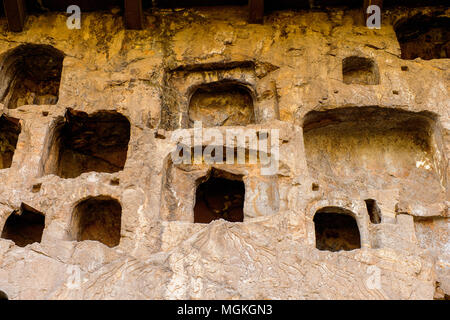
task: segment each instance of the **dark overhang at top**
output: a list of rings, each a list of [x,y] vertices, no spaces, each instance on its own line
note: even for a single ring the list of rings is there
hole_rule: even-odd
[[[448,0],[0,0],[4,2],[0,10],[0,14],[6,15],[10,31],[22,32],[27,13],[34,14],[40,14],[48,12],[65,12],[70,5],[78,5],[82,12],[87,12],[107,10],[113,7],[118,7],[122,8],[126,29],[144,29],[144,10],[155,8],[182,8],[220,6],[247,6],[249,23],[263,23],[263,18],[265,13],[279,10],[315,10],[327,7],[361,8],[364,14],[366,8],[370,5],[375,4],[381,7],[385,7],[406,6],[411,7],[434,6],[443,6],[448,5]]]

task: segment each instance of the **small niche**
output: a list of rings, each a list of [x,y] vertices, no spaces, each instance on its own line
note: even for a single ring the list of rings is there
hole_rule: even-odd
[[[25,44],[13,49],[4,56],[2,63],[2,67],[0,77],[0,83],[3,90],[0,91],[1,101],[11,110],[23,105],[51,105],[56,104],[58,100],[60,83],[64,56],[62,52],[48,45]]]
[[[369,215],[371,223],[376,224],[382,223],[381,222],[381,211],[377,204],[376,200],[370,199],[365,200],[367,211]]]
[[[221,81],[198,87],[191,96],[189,107],[189,126],[193,127],[195,121],[201,121],[203,127],[226,126],[236,126],[240,125],[244,126],[250,124],[255,123],[255,118],[252,95],[246,87],[238,83],[230,81]]]
[[[360,238],[360,233],[352,212],[343,208],[335,207],[327,207],[317,211],[313,220],[315,225],[316,247],[319,250],[336,252],[342,250],[348,251],[360,248],[361,247]]]
[[[32,187],[32,191],[33,193],[37,193],[40,192],[42,184],[43,183],[36,183],[38,184],[34,184]]]
[[[43,231],[45,227],[45,218],[44,214],[22,203],[21,209],[12,213],[8,218],[3,229],[1,237],[5,239],[12,240],[18,247],[23,247],[36,242],[41,242]]]
[[[420,14],[418,14],[408,19],[401,19],[394,27],[401,50],[401,58],[411,60],[418,58],[426,60],[435,59],[441,59],[450,58],[450,18],[446,17],[429,16]]]
[[[121,222],[122,208],[120,203],[117,200],[107,196],[99,196],[89,198],[81,202],[75,207],[72,219],[71,233],[72,233],[73,240],[80,241],[89,240],[98,241],[110,247],[114,247],[120,244]]]
[[[63,178],[74,178],[86,172],[90,172],[94,171],[111,173],[123,170],[126,161],[129,141],[130,137],[130,123],[127,118],[119,113],[112,111],[100,111],[89,115],[87,113],[68,110],[65,115],[65,119],[57,121],[49,140],[49,151],[44,166],[44,174],[55,174]]]
[[[0,169],[5,169],[11,167],[13,157],[17,144],[19,135],[21,131],[21,127],[18,119],[11,118],[4,115],[0,116]]]
[[[200,179],[196,192],[196,200],[194,210],[194,223],[208,223],[218,219],[223,219],[232,222],[243,222],[244,218],[244,214],[245,186],[242,180],[242,176],[235,175],[221,171],[213,169],[208,177]]]
[[[376,64],[373,60],[368,58],[355,56],[350,56],[352,57],[347,57],[343,60],[342,64],[343,80],[345,84],[353,84],[372,85],[376,85],[380,83],[379,77],[379,73],[378,68]]]
[[[7,295],[4,291],[0,290],[0,300],[9,300]]]

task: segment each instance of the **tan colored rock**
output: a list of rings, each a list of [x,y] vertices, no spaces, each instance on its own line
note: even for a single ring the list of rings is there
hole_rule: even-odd
[[[32,15],[21,33],[7,32],[4,17],[0,24],[0,61],[4,67],[16,47],[27,44],[50,45],[64,54],[57,103],[52,88],[38,87],[39,98],[32,98],[35,83],[9,87],[10,75],[0,74],[2,118],[0,137],[1,165],[0,176],[0,289],[11,299],[423,299],[444,298],[450,294],[449,199],[450,102],[449,89],[450,59],[404,60],[393,24],[417,13],[428,14],[432,9],[394,9],[384,15],[381,29],[372,31],[359,23],[360,10],[336,10],[328,12],[282,11],[268,14],[263,25],[248,24],[241,7],[221,12],[218,8],[147,12],[147,28],[141,31],[124,30],[120,13],[83,13],[82,30],[68,30],[64,14]],[[260,139],[279,143],[279,170],[273,175],[261,175],[262,158],[255,164],[214,164],[174,164],[170,156],[178,144],[170,138],[176,132],[192,138],[197,132],[191,121],[208,119],[200,133],[205,134],[211,125],[226,124],[215,129],[224,135],[227,129],[249,129]],[[212,167],[224,178],[237,177],[245,186],[242,223],[216,219],[208,223],[195,223],[196,188],[210,178]],[[339,234],[342,251],[317,250],[315,213],[324,209],[329,215],[349,214],[356,226]],[[24,211],[46,216],[41,240],[22,246],[7,238],[24,223],[29,227]],[[232,204],[212,203],[216,218],[224,215]],[[380,220],[372,222],[366,200],[374,200]],[[355,56],[364,58],[368,64],[353,61],[343,74],[343,59]],[[12,213],[23,219],[3,233]],[[120,123],[129,123],[129,142],[123,139]],[[345,242],[357,232],[359,244],[355,250]],[[119,113],[125,117],[119,122],[108,122],[108,115]],[[83,114],[82,120],[64,128],[74,114]],[[20,130],[15,148],[12,132]],[[85,126],[93,118],[100,125]],[[72,166],[62,170],[61,161]],[[334,237],[328,233],[324,246]],[[211,113],[210,106],[221,110]]]

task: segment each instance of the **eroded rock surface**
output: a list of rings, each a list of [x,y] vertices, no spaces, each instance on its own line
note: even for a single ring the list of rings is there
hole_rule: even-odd
[[[0,44],[2,110],[0,144],[2,166],[0,172],[0,298],[19,299],[444,299],[450,294],[449,195],[450,108],[448,43],[434,24],[426,34],[399,40],[394,25],[418,14],[433,16],[433,8],[391,9],[383,16],[381,29],[370,30],[360,23],[360,10],[282,11],[266,14],[264,24],[247,24],[247,11],[240,7],[156,11],[146,13],[146,28],[141,31],[124,30],[120,12],[84,13],[81,30],[68,30],[64,14],[29,15],[24,32],[8,33],[5,18],[0,19]],[[170,155],[177,145],[171,138],[174,131],[194,136],[193,120],[201,120],[223,133],[228,127],[254,129],[262,138],[264,130],[278,130],[279,171],[271,175],[261,175],[261,158],[253,165],[220,164],[212,167],[226,173],[218,178],[238,177],[245,187],[244,193],[220,195],[216,189],[208,200],[215,215],[211,223],[194,223],[195,200],[206,194],[197,194],[197,187],[211,175],[211,164],[182,165],[171,162]],[[9,228],[9,216],[22,214],[25,221],[27,211],[45,216],[41,238],[30,244],[16,240],[24,231],[19,223]],[[37,53],[48,53],[48,45],[65,55],[62,61],[36,59],[26,64],[28,70],[39,64],[36,72],[25,74],[16,62],[26,54],[16,48],[40,45]],[[329,229],[317,233],[315,213],[344,214],[347,231]],[[410,53],[420,46],[409,43],[429,36],[442,42],[441,48],[421,47],[433,56]],[[344,59],[355,56],[360,58],[343,68]],[[35,77],[39,68],[52,71],[39,78]],[[244,217],[226,219],[234,210]],[[440,11],[440,18],[450,17],[450,11]]]

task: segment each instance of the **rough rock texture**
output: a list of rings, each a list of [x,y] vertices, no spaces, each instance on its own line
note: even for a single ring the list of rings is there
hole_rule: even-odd
[[[7,226],[11,214],[42,213],[45,217],[42,240],[22,247],[3,236],[0,240],[0,290],[11,299],[438,299],[450,295],[450,275],[448,159],[450,152],[450,59],[404,60],[393,26],[402,19],[432,12],[433,8],[385,10],[381,30],[367,30],[358,10],[275,12],[265,17],[264,25],[249,25],[245,8],[162,10],[147,14],[145,31],[125,31],[120,13],[84,13],[81,30],[68,30],[64,13],[30,16],[22,33],[8,33],[4,19],[0,23],[0,47],[2,110],[0,141],[2,165],[0,172],[0,230]],[[196,116],[207,117],[212,125],[227,124],[226,114],[201,114],[202,104],[217,99],[203,88],[194,102],[198,106],[190,112],[191,98],[198,88],[225,84],[239,84],[238,94],[218,97],[233,113],[240,108],[254,111],[229,120],[232,125],[242,125],[260,131],[279,128],[280,160],[278,175],[261,176],[259,165],[218,165],[214,168],[241,177],[245,187],[244,222],[215,220],[210,223],[193,223],[197,186],[206,179],[212,168],[205,164],[175,165],[169,155],[177,145],[169,139],[175,128],[193,135],[192,121]],[[5,70],[5,66],[15,66],[14,49],[23,44],[50,45],[64,54],[58,94],[35,81],[15,89],[13,75],[19,68]],[[337,208],[355,219],[360,238],[342,246],[352,250],[331,251],[316,249],[315,212]],[[122,169],[124,128],[109,146],[101,127],[75,127],[101,111],[121,113],[128,120],[130,136]],[[358,81],[344,81],[343,59],[354,56],[370,59],[371,63],[354,63],[344,72]],[[85,112],[66,133],[73,132],[71,144],[60,130],[64,123],[71,123],[70,112]],[[369,219],[375,203],[367,207],[367,199],[375,200],[382,221]],[[57,71],[45,79],[51,89],[58,74],[55,62],[46,61]],[[78,152],[61,155],[61,148],[70,147]],[[61,173],[61,160],[74,166]],[[114,156],[99,147],[121,150]],[[48,98],[31,99],[32,94]],[[103,124],[107,116],[96,119]],[[439,15],[450,17],[449,10]]]

